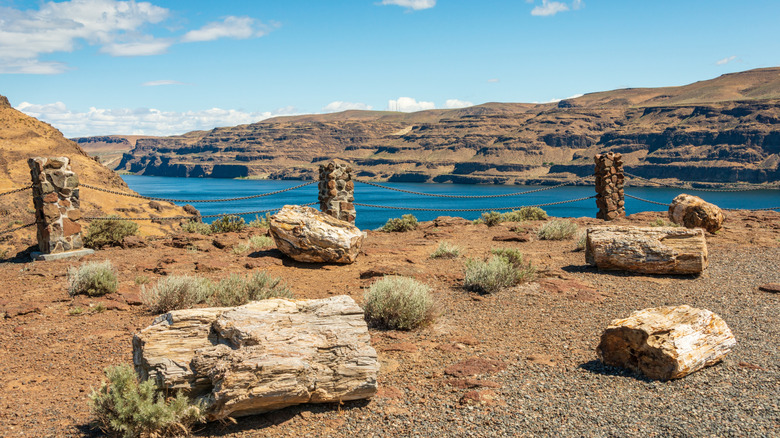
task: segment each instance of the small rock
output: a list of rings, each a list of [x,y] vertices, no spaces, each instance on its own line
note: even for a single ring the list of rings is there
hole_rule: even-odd
[[[487,374],[493,374],[506,369],[506,364],[500,361],[485,359],[475,357],[464,360],[449,367],[444,370],[445,374],[455,377],[460,378],[470,377]]]
[[[143,248],[148,247],[146,243],[141,237],[132,235],[130,236],[125,236],[121,244],[122,248],[124,249],[139,248]]]
[[[520,242],[530,242],[530,234],[526,233],[522,234],[514,233],[505,233],[493,237],[492,240],[495,241],[500,241],[505,242],[509,241]]]
[[[164,208],[164,207],[160,202],[152,200],[152,201],[149,202],[149,207],[158,211],[162,211]]]
[[[671,221],[689,228],[703,228],[712,234],[721,228],[724,220],[724,216],[722,210],[714,204],[708,203],[698,197],[685,194],[679,194],[672,202],[668,211],[668,216]]]
[[[776,293],[780,293],[780,283],[770,283],[759,286],[759,290],[767,292]]]
[[[493,405],[502,404],[502,403],[498,395],[492,390],[485,390],[483,391],[470,391],[463,395],[459,402],[462,405],[492,406]]]
[[[471,221],[460,217],[440,216],[433,220],[433,225],[436,227],[445,227],[459,225],[467,225],[471,224]]]

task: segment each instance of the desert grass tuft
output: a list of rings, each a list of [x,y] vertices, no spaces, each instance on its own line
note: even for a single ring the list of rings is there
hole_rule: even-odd
[[[68,292],[72,296],[83,294],[93,297],[100,296],[110,293],[116,292],[118,285],[118,281],[113,266],[109,260],[101,262],[88,262],[81,265],[77,268],[72,267],[68,268],[67,274],[68,284]]]
[[[142,286],[141,291],[141,301],[148,307],[150,311],[157,313],[164,313],[173,310],[190,308],[207,300],[212,293],[213,285],[210,280],[203,278],[191,276],[174,276],[162,277],[154,286],[150,287]]]
[[[247,277],[242,277],[236,274],[232,274],[222,279],[215,285],[213,294],[208,301],[210,305],[223,307],[244,305],[249,302],[271,298],[292,298],[292,293],[283,282],[281,278],[273,277],[264,272],[259,272]]]
[[[371,325],[391,329],[410,330],[432,322],[434,318],[434,302],[429,286],[409,277],[393,276],[386,276],[371,285],[365,295],[364,300],[365,318]]]
[[[577,230],[577,225],[568,220],[564,219],[558,219],[546,223],[541,226],[537,232],[537,235],[540,240],[562,240],[571,238]]]
[[[455,258],[459,257],[462,251],[461,247],[445,241],[442,241],[437,248],[429,257],[434,259],[439,258]]]

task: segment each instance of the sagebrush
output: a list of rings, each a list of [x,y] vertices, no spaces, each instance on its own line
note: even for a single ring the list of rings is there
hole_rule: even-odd
[[[490,227],[500,224],[502,221],[502,217],[501,213],[495,211],[486,212],[482,213],[481,218],[481,222]]]
[[[247,277],[242,277],[236,274],[232,274],[224,278],[215,284],[213,294],[209,301],[210,305],[221,307],[229,307],[242,305],[248,302],[271,298],[292,298],[292,293],[283,282],[281,278],[272,277],[264,272],[259,272]]]
[[[242,231],[246,225],[245,221],[242,217],[233,215],[228,215],[212,222],[211,227],[212,232],[216,233],[237,232]]]
[[[118,285],[118,280],[115,272],[113,266],[109,260],[101,262],[88,262],[81,265],[77,268],[73,267],[69,267],[67,271],[68,291],[71,296],[82,294],[94,297],[116,292]]]
[[[138,224],[128,220],[119,219],[111,220],[108,219],[104,220],[94,220],[87,228],[83,237],[84,246],[98,249],[107,246],[117,246],[121,245],[124,238],[136,234],[138,230]],[[119,216],[110,216],[114,218]]]
[[[418,281],[408,277],[394,276],[386,276],[371,285],[365,295],[364,300],[365,319],[372,325],[391,329],[410,330],[432,322],[434,318],[434,301],[428,286]]]
[[[679,227],[682,225],[660,218],[658,218],[653,221],[649,223],[649,226],[654,227]]]
[[[247,224],[247,226],[255,228],[269,228],[270,224],[270,213],[266,213],[265,217],[261,218],[257,215],[255,215],[255,219],[251,221]]]
[[[208,224],[202,222],[190,220],[190,221],[185,223],[181,226],[183,231],[189,233],[196,233],[204,235],[208,235],[212,234],[212,227]]]
[[[441,241],[434,252],[430,254],[430,258],[456,258],[460,256],[462,249],[458,246],[454,244],[445,241]]]
[[[517,222],[531,220],[544,220],[548,217],[546,212],[542,209],[538,207],[522,207],[521,209],[512,211],[502,214],[502,220],[509,222]]]
[[[381,227],[381,231],[390,232],[404,232],[413,230],[417,228],[418,224],[418,220],[414,215],[410,214],[406,214],[399,218],[393,218],[389,219],[383,227]]]
[[[141,300],[152,312],[159,313],[165,313],[173,310],[190,308],[196,305],[204,302],[212,295],[213,285],[210,280],[199,277],[186,275],[182,276],[173,275],[164,277],[158,280],[156,284],[151,287],[142,286],[141,291]]]
[[[562,240],[571,238],[577,230],[577,225],[566,219],[558,219],[546,223],[541,226],[537,232],[537,235],[540,240]]]
[[[494,255],[488,260],[480,260],[470,259],[466,261],[464,280],[464,287],[468,290],[483,294],[488,294],[497,292],[503,288],[515,285],[521,282],[529,280],[533,277],[534,269],[532,265],[524,262],[522,254],[511,253],[507,250],[497,250],[498,254]]]
[[[157,388],[152,379],[139,383],[135,373],[129,365],[124,364],[107,368],[105,372],[108,382],[104,381],[97,390],[91,392],[88,399],[89,407],[94,419],[93,424],[109,436],[127,438],[154,437],[177,437],[190,435],[191,428],[195,423],[205,422],[202,405],[193,402],[181,392],[167,399]]]

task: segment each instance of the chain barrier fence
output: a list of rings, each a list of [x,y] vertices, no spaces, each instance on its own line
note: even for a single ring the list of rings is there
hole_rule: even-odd
[[[550,190],[584,181],[587,179],[582,177],[581,179],[565,182],[557,185],[544,187],[526,191],[503,194],[491,195],[460,195],[438,194],[412,191],[386,186],[371,182],[362,180],[354,180],[357,182],[368,185],[388,190],[396,191],[404,193],[425,196],[460,199],[478,199],[493,198],[508,197],[534,193]]]
[[[161,201],[175,203],[206,203],[231,202],[252,199],[274,195],[293,190],[317,183],[317,181],[311,181],[292,187],[271,192],[234,198],[212,199],[202,200],[204,199],[176,199],[170,198],[152,197],[112,190],[89,185],[81,183],[79,187],[84,187],[90,189],[117,195],[148,200]]]

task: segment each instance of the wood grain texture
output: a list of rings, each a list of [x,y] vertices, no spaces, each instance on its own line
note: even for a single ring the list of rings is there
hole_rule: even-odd
[[[586,262],[601,269],[614,270],[623,270],[654,274],[699,274],[707,267],[708,261],[707,247],[703,230],[668,227],[601,226],[588,228],[586,239]]]

